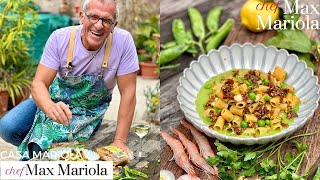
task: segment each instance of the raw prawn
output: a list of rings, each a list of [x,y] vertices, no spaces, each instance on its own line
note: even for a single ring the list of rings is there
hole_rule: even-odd
[[[199,180],[201,179],[197,177],[193,166],[189,160],[187,155],[184,150],[184,148],[181,142],[178,140],[172,137],[163,131],[160,131],[160,134],[166,142],[171,148],[173,152],[174,155],[173,156],[177,165],[183,169],[187,174],[191,176],[193,180]]]
[[[194,127],[190,124],[184,120],[181,120],[180,123],[185,127],[190,130],[194,138],[197,143],[200,150],[201,155],[206,159],[210,156],[210,157],[214,157],[215,155],[215,154],[211,148],[211,147],[206,137]]]
[[[171,128],[172,131],[177,135],[184,146],[186,148],[189,155],[190,160],[197,166],[208,174],[213,174],[211,175],[217,176],[218,174],[218,172],[206,162],[206,161],[200,154],[195,144],[186,138],[184,134],[181,133],[181,132],[174,128]]]

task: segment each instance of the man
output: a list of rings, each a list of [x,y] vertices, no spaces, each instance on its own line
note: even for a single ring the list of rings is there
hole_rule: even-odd
[[[63,28],[56,31],[50,36],[47,42],[32,85],[32,98],[20,104],[9,112],[0,122],[0,136],[6,141],[15,145],[20,145],[18,149],[21,153],[28,152],[31,157],[31,152],[45,150],[50,144],[58,142],[71,140],[86,141],[98,128],[111,99],[112,91],[117,82],[121,97],[118,115],[116,132],[112,145],[119,147],[126,151],[132,159],[133,152],[125,145],[133,117],[136,101],[136,71],[139,69],[135,46],[132,37],[128,31],[116,28],[118,12],[116,1],[112,0],[85,0],[83,10],[80,14],[80,26]]]

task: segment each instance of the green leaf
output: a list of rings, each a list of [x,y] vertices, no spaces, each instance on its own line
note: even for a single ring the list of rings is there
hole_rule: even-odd
[[[319,166],[316,172],[314,178],[313,176],[313,180],[320,180],[320,168]]]
[[[241,169],[242,165],[242,162],[238,161],[237,162],[233,162],[232,165],[234,168],[234,169],[238,170]]]
[[[312,71],[316,71],[316,67],[315,64],[311,61],[311,57],[310,55],[312,54],[306,53],[299,53],[298,56],[299,59],[305,61],[305,62],[309,68],[310,67],[312,69],[314,70]]]
[[[256,152],[249,152],[245,154],[244,161],[247,161],[255,158],[257,154]]]
[[[276,36],[270,39],[266,42],[265,41],[265,45],[270,46],[272,45],[277,47],[278,48],[282,48],[286,49],[303,53],[312,53],[312,43],[311,41],[303,31],[294,29],[295,30],[279,30]]]
[[[270,159],[266,158],[265,159],[264,158],[260,164],[263,169],[267,172],[271,171],[272,168],[276,167],[275,162],[274,164],[273,160],[268,160]]]
[[[213,166],[217,164],[221,161],[223,160],[218,156],[214,156],[216,157],[208,157],[206,160],[209,165]]]
[[[255,172],[255,167],[254,166],[249,169],[245,170],[240,173],[241,176],[249,176],[250,177],[254,175],[256,171]]]
[[[228,148],[218,141],[216,140],[214,144],[217,146],[218,153],[216,154],[218,155],[225,158],[230,158],[230,160],[234,162],[238,160],[239,159],[237,155],[237,152],[232,150]]]

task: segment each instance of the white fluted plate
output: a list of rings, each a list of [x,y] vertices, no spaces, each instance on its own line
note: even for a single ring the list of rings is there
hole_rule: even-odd
[[[207,135],[218,139],[224,142],[229,142],[233,144],[243,144],[247,145],[258,144],[263,144],[279,140],[283,137],[290,135],[297,130],[303,127],[306,123],[313,115],[318,106],[318,102],[320,97],[319,92],[320,87],[318,83],[318,78],[312,74],[314,74],[312,69],[307,67],[305,61],[300,61],[296,55],[290,54],[284,49],[279,50],[273,46],[269,46],[267,47],[261,44],[253,45],[248,43],[242,45],[234,44],[230,47],[222,46],[217,50],[212,50],[206,55],[201,55],[197,61],[191,62],[190,67],[185,69],[182,76],[179,81],[179,85],[177,88],[178,94],[177,98],[181,108],[187,120],[195,126],[199,130],[203,132]],[[296,95],[301,99],[301,103],[297,118],[295,118],[294,122],[280,132],[272,135],[253,138],[254,137],[248,137],[248,138],[232,136],[221,134],[216,131],[209,128],[208,125],[204,124],[197,112],[195,103],[197,94],[204,83],[212,77],[227,71],[234,69],[252,69],[261,70],[267,73],[274,70],[275,65],[281,66],[288,74],[288,78],[284,81],[288,84],[293,86],[296,90]]]

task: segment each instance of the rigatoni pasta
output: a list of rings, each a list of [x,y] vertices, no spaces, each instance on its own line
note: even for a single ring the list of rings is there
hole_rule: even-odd
[[[255,137],[278,132],[289,125],[297,115],[298,108],[301,102],[298,96],[295,95],[293,87],[283,82],[286,78],[287,74],[285,70],[278,66],[276,66],[273,72],[265,73],[259,70],[232,70],[221,74],[210,79],[201,89],[207,88],[208,98],[205,103],[198,105],[197,103],[197,110],[200,116],[208,121],[210,125],[209,127],[217,131],[223,131],[228,134],[238,136],[244,136]],[[200,98],[198,94],[197,99]]]

